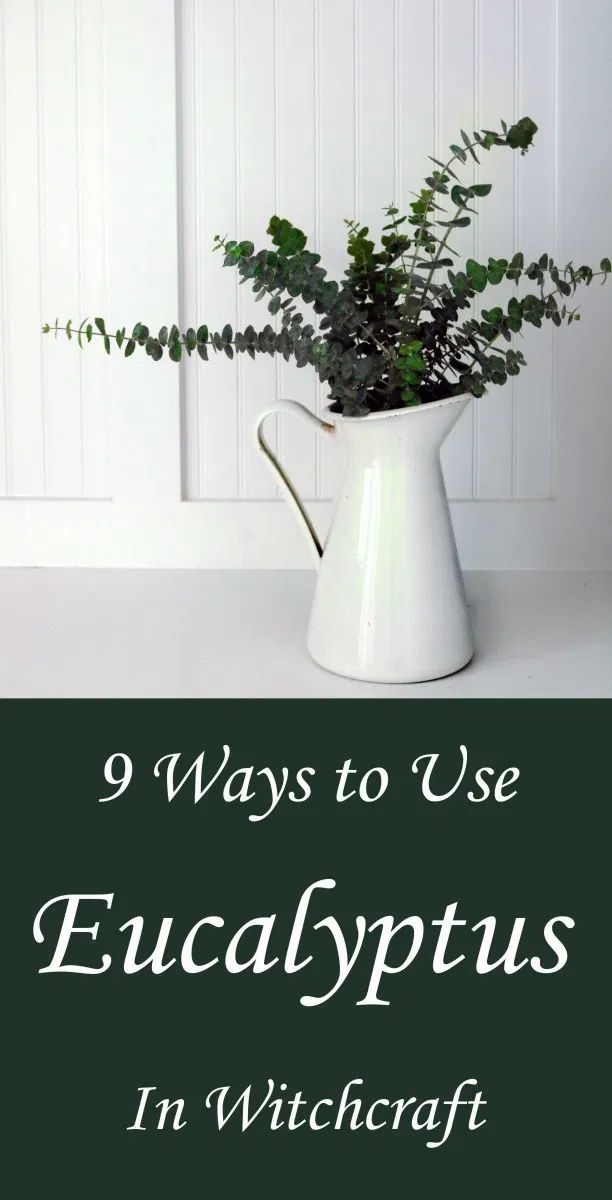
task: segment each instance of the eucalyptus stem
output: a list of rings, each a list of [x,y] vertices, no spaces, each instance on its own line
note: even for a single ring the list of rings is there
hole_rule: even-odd
[[[538,127],[528,116],[509,126],[502,121],[500,130],[461,131],[462,144],[451,145],[447,161],[432,160],[436,166],[404,216],[392,203],[384,210],[390,221],[384,225],[379,246],[357,219],[347,220],[349,264],[340,283],[328,278],[319,256],[309,250],[306,235],[284,217],[272,216],[268,228],[272,248],[256,251],[252,242],[216,236],[215,247],[223,252],[223,266],[233,268],[277,321],[256,331],[252,325],[236,332],[229,324],[214,333],[205,325],[180,331],[176,324],[153,333],[142,323],[110,333],[103,318],[43,326],[43,332],[77,339],[80,347],[98,337],[110,355],[112,340],[127,358],[140,346],[154,362],[167,355],[175,362],[194,353],[208,361],[211,350],[231,358],[240,353],[276,355],[314,369],[326,388],[334,410],[353,417],[436,400],[466,392],[481,396],[489,384],[503,384],[526,364],[512,337],[527,323],[539,328],[546,319],[558,325],[580,319],[577,310],[564,303],[578,288],[612,272],[610,258],[602,258],[598,272],[587,265],[558,267],[546,253],[527,265],[519,251],[511,259],[489,258],[487,264],[468,258],[463,269],[456,268],[457,251],[451,244],[454,229],[469,225],[479,214],[468,202],[488,194],[492,186],[484,183],[461,184],[456,171],[479,153],[500,145],[526,154]],[[533,283],[533,290],[522,297],[515,293],[505,307],[494,304],[465,319],[473,299],[503,281]],[[305,306],[317,315],[310,324],[301,309]],[[448,268],[445,281],[435,272]]]

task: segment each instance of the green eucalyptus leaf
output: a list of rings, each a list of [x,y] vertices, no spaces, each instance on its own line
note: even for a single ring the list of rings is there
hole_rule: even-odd
[[[420,404],[421,402],[419,395],[411,387],[405,387],[400,394],[405,406],[415,406]]]
[[[478,263],[472,259],[468,259],[466,263],[466,272],[470,279],[472,286],[476,292],[482,292],[488,284],[488,272],[486,267]]]
[[[507,259],[497,259],[489,258],[487,270],[488,276],[488,282],[491,284],[498,284],[504,279],[508,265]]]
[[[455,184],[451,189],[450,196],[453,204],[458,207],[462,207],[466,203],[471,190],[459,184]]]
[[[512,125],[506,134],[505,138],[507,145],[514,149],[520,149],[523,153],[528,149],[538,128],[531,118],[525,117],[519,120],[516,124]]]
[[[456,158],[457,158],[463,163],[467,163],[467,155],[464,149],[456,144],[451,144],[450,149]]]
[[[483,319],[488,323],[495,326],[499,324],[503,317],[503,311],[501,307],[497,306],[489,310],[482,309],[482,313]]]
[[[267,232],[271,236],[273,244],[277,246],[281,255],[286,256],[297,254],[305,248],[307,240],[303,232],[292,225],[288,220],[273,216],[270,220]]]

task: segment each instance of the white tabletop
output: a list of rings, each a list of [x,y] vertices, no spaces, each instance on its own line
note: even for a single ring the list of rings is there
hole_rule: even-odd
[[[315,666],[306,655],[305,639],[314,575],[299,571],[260,571],[0,569],[0,696],[5,697],[316,697],[378,698],[465,697],[612,697],[612,573],[474,572],[466,577],[478,652],[468,668],[447,679],[418,685],[372,685],[336,677]]]

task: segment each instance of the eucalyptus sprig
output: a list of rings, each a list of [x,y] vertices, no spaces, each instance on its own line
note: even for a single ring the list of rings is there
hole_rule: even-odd
[[[341,281],[329,280],[318,255],[307,248],[307,236],[286,219],[273,216],[267,229],[273,246],[256,252],[253,243],[216,235],[213,248],[223,253],[223,265],[237,269],[241,284],[249,283],[258,300],[266,299],[269,314],[279,318],[277,329],[268,323],[259,332],[251,325],[237,332],[228,324],[212,334],[206,324],[180,332],[176,324],[153,333],[139,321],[128,335],[125,326],[111,333],[101,318],[43,326],[43,332],[75,338],[81,348],[98,336],[109,354],[113,343],[129,358],[139,345],[156,362],[166,353],[174,363],[195,352],[206,362],[211,351],[233,358],[235,353],[281,355],[301,367],[311,365],[328,388],[333,409],[351,417],[437,400],[467,392],[480,397],[488,384],[502,384],[527,364],[514,342],[526,323],[539,328],[548,319],[556,326],[581,319],[575,307],[568,304],[580,284],[589,286],[596,277],[604,282],[612,269],[609,258],[602,258],[598,272],[586,265],[558,264],[546,253],[528,265],[519,251],[510,258],[489,258],[485,264],[469,257],[462,267],[451,241],[455,230],[468,227],[478,211],[473,205],[492,191],[490,183],[461,184],[457,171],[496,147],[528,152],[538,127],[528,116],[509,126],[502,120],[499,130],[461,131],[461,141],[451,145],[448,161],[432,160],[434,168],[404,216],[393,203],[384,208],[386,219],[378,249],[367,228],[354,220],[346,220],[349,264]],[[526,280],[538,289],[468,316],[474,298],[505,280],[517,285]],[[297,303],[310,306],[320,319],[317,327],[305,321]]]

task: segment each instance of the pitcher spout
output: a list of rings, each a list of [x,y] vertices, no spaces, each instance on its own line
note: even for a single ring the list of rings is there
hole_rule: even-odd
[[[470,395],[461,395],[432,403],[401,409],[395,409],[373,414],[365,418],[351,417],[341,417],[326,409],[326,418],[334,422],[338,439],[347,446],[348,453],[373,458],[382,453],[385,457],[412,457],[417,459],[425,453],[437,453],[451,430],[470,402]]]

